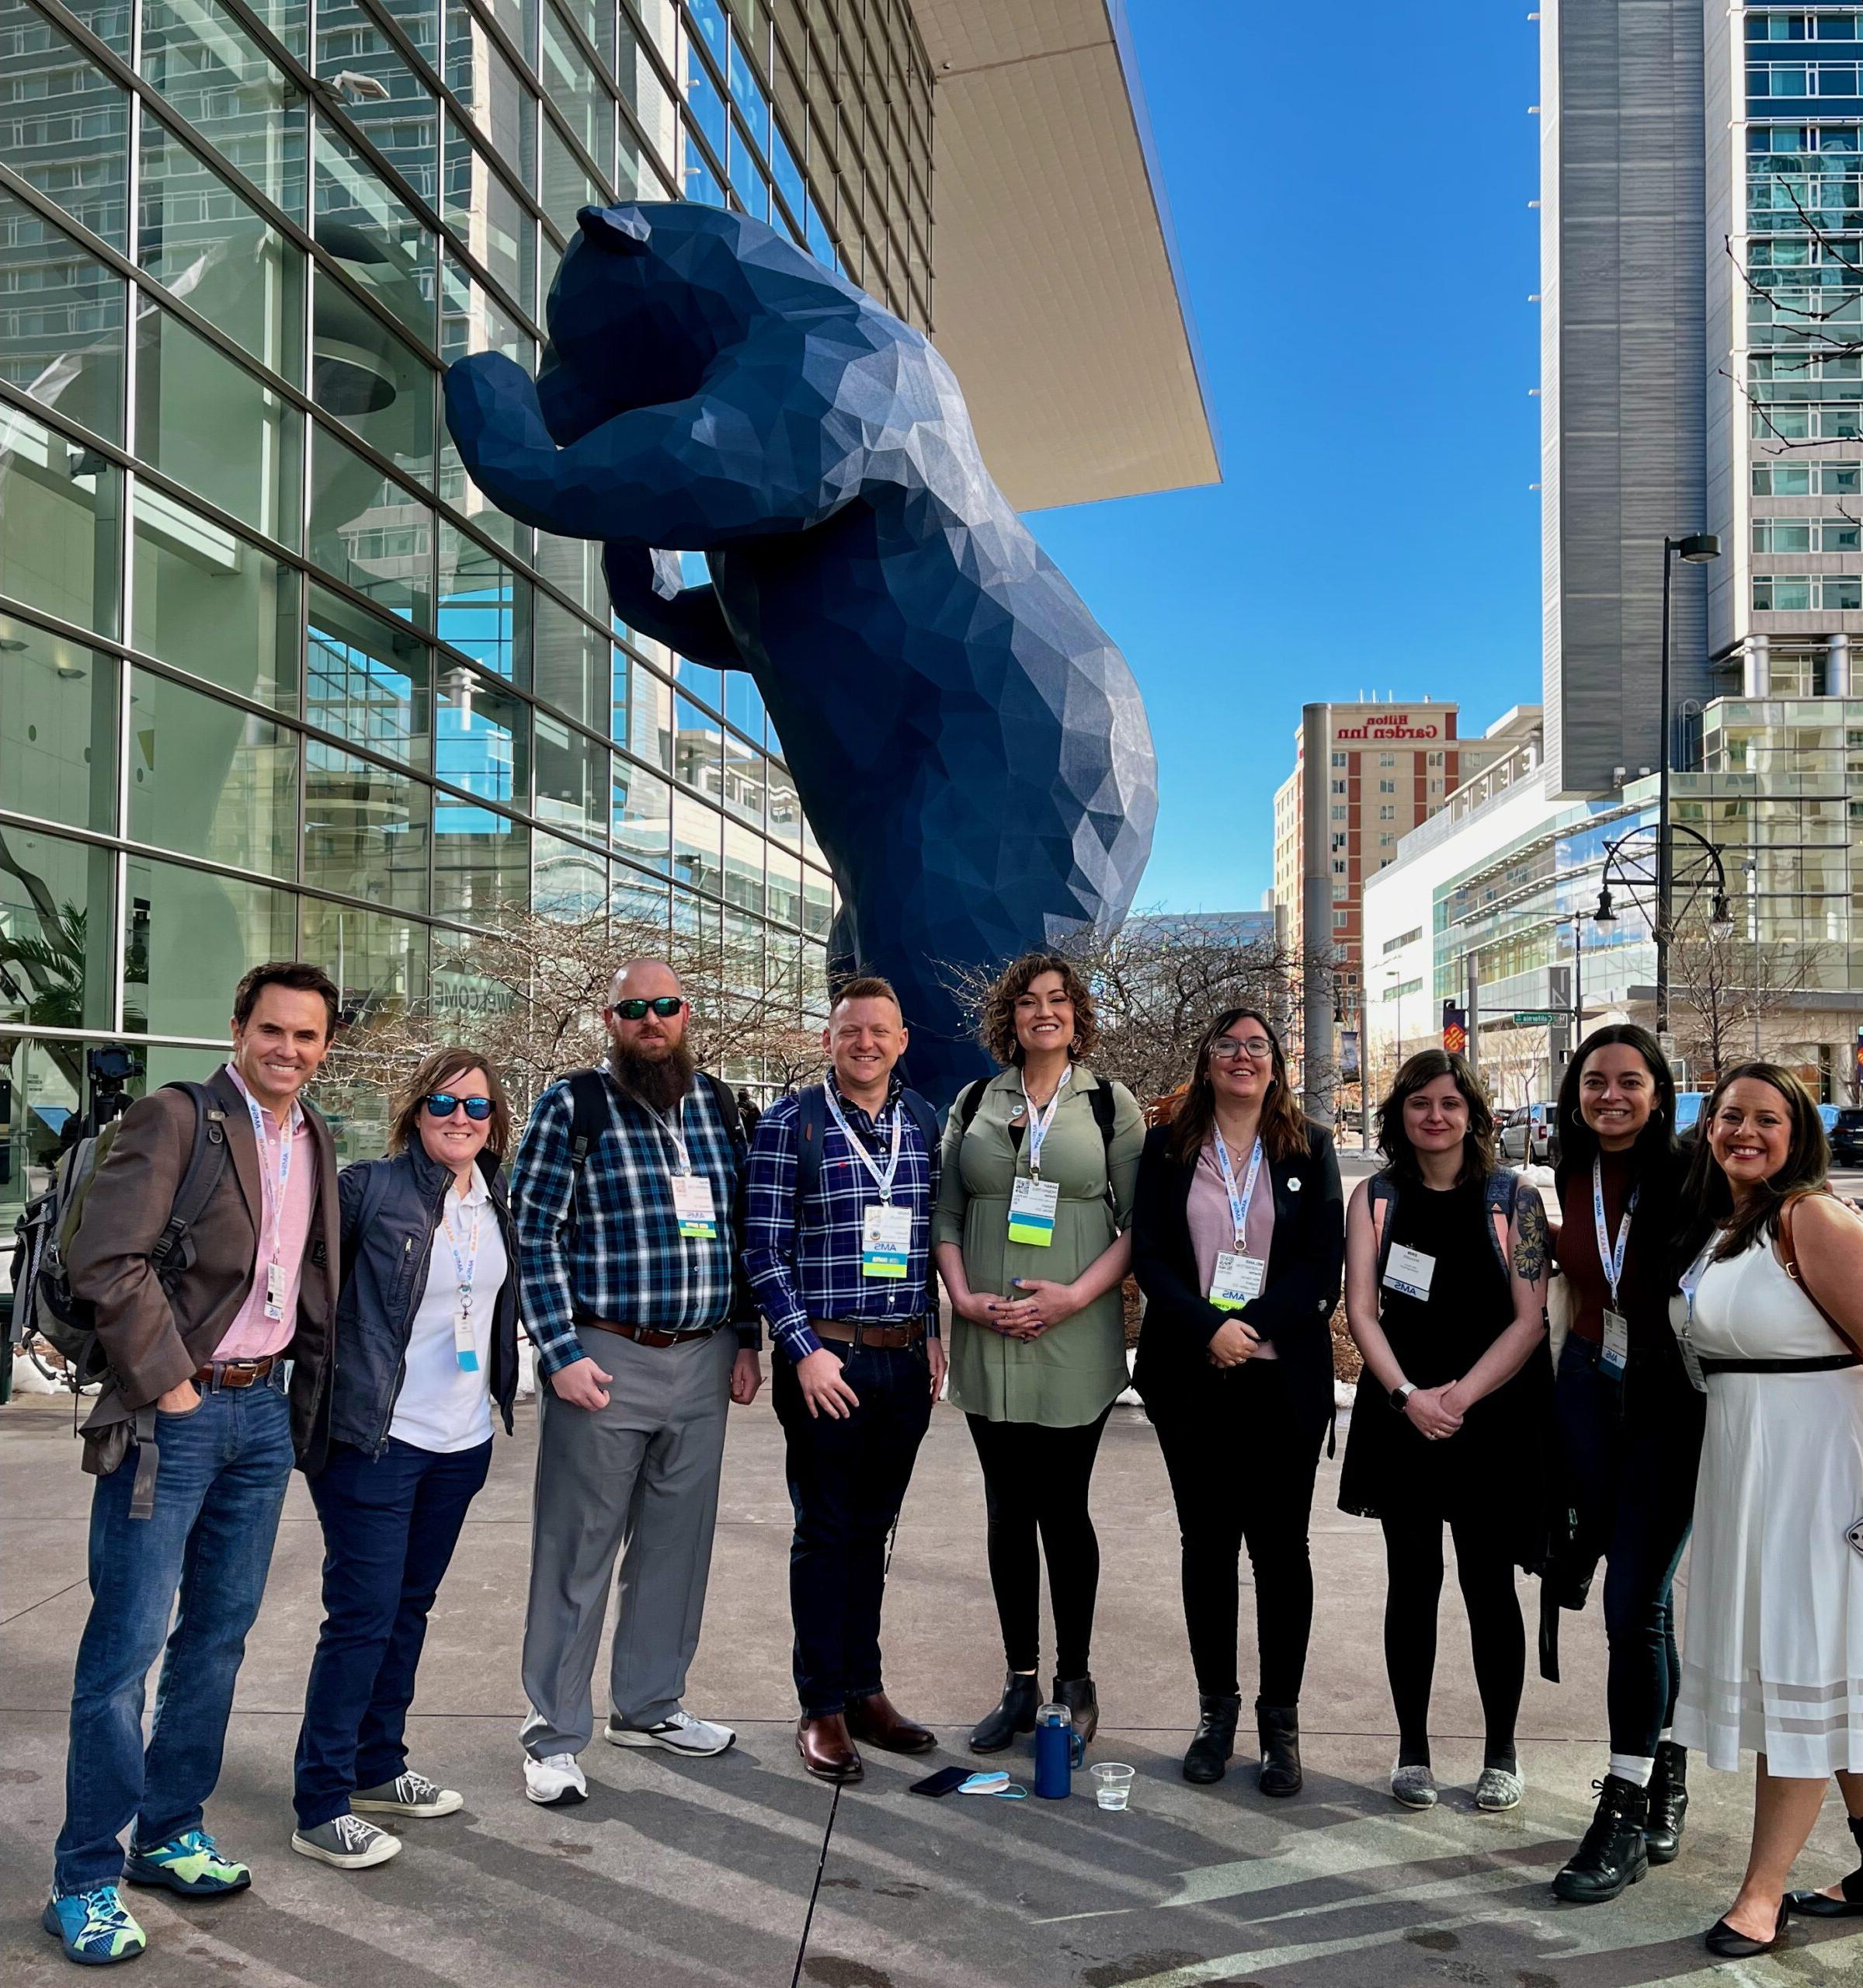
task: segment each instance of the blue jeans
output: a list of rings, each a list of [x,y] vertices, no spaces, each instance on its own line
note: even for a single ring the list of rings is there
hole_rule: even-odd
[[[392,1437],[379,1458],[349,1444],[332,1444],[327,1467],[309,1482],[326,1541],[322,1596],[325,1616],[311,1668],[295,1764],[294,1806],[301,1829],[309,1830],[349,1810],[351,1793],[392,1781],[405,1767],[405,1727],[429,1612],[456,1545],[470,1503],[487,1480],[492,1441],[454,1453],[429,1452]]]
[[[117,1881],[123,1867],[122,1830],[134,1822],[133,1845],[151,1848],[202,1824],[203,1803],[217,1783],[231,1701],[247,1635],[260,1605],[294,1455],[282,1366],[266,1381],[245,1389],[208,1390],[191,1413],[157,1416],[160,1465],[151,1518],[129,1517],[137,1451],[95,1486],[89,1531],[89,1577],[93,1600],[78,1653],[71,1712],[65,1819],[55,1848],[55,1883],[62,1894]],[[158,1654],[164,1654],[152,1733],[144,1749],[141,1724],[147,1673]]]
[[[803,1712],[812,1718],[843,1712],[849,1700],[878,1693],[884,1682],[879,1639],[887,1538],[898,1515],[930,1416],[929,1367],[923,1349],[852,1348],[828,1341],[825,1350],[842,1357],[843,1376],[860,1402],[844,1418],[810,1415],[791,1361],[779,1352],[773,1378],[773,1400],[787,1438],[786,1472],[794,1516],[790,1571],[795,1684]]]
[[[1553,1397],[1566,1486],[1578,1518],[1577,1545],[1585,1558],[1604,1558],[1603,1609],[1608,1649],[1607,1703],[1611,1751],[1637,1758],[1653,1757],[1660,1732],[1672,1722],[1681,1670],[1674,1626],[1673,1581],[1691,1527],[1704,1420],[1703,1402],[1667,1348],[1633,1360],[1623,1382],[1613,1382],[1599,1370],[1599,1347],[1573,1333],[1563,1348]]]

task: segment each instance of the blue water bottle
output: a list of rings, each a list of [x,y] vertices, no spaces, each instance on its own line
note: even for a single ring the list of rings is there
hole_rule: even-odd
[[[1071,1794],[1071,1777],[1074,1760],[1074,1733],[1072,1710],[1060,1703],[1042,1705],[1036,1715],[1034,1794],[1044,1799],[1065,1799]]]

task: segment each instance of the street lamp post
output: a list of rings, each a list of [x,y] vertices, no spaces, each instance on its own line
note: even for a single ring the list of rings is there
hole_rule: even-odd
[[[1708,878],[1694,880],[1684,914],[1697,902],[1704,888],[1712,891],[1708,931],[1718,940],[1729,936],[1734,928],[1725,867],[1720,852],[1707,837],[1688,825],[1673,825],[1662,812],[1654,831],[1657,857],[1653,866],[1632,846],[1653,832],[1642,828],[1606,844],[1597,908],[1589,914],[1594,923],[1613,922],[1617,916],[1611,886],[1614,881],[1635,899],[1635,886],[1652,889],[1656,900],[1651,919],[1652,937],[1657,951],[1658,1036],[1667,1055],[1668,989],[1667,954],[1672,908],[1664,901],[1663,891],[1673,887],[1672,840],[1677,832],[1698,848],[1708,870]]]
[[[1660,709],[1661,733],[1659,773],[1657,874],[1656,884],[1657,913],[1654,937],[1656,968],[1656,1032],[1660,1041],[1667,1039],[1670,1025],[1669,956],[1673,871],[1670,810],[1673,725],[1671,698],[1671,574],[1674,560],[1693,565],[1705,564],[1720,556],[1719,537],[1707,533],[1665,537],[1661,611]]]

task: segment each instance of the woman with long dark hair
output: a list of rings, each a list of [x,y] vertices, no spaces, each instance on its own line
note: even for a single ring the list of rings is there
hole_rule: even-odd
[[[1452,1534],[1485,1722],[1484,1764],[1475,1801],[1489,1812],[1514,1808],[1523,1794],[1514,1733],[1524,1677],[1525,1639],[1513,1569],[1537,1565],[1543,1550],[1539,1479],[1550,1415],[1544,1346],[1548,1226],[1538,1192],[1494,1166],[1493,1111],[1464,1057],[1432,1048],[1408,1058],[1380,1110],[1378,1143],[1386,1167],[1354,1190],[1346,1223],[1347,1323],[1364,1358],[1341,1476],[1340,1509],[1381,1521],[1389,1567],[1384,1646],[1400,1734],[1391,1792],[1405,1806],[1427,1809],[1437,1802],[1428,1729],[1445,1524]]]
[[[1708,1097],[1681,1200],[1681,1295],[1671,1306],[1685,1364],[1707,1395],[1676,1736],[1718,1770],[1735,1771],[1747,1750],[1759,1757],[1750,1859],[1736,1899],[1705,1938],[1708,1950],[1725,1958],[1761,1955],[1780,1943],[1789,1913],[1833,1917],[1863,1912],[1863,1869],[1830,1892],[1783,1892],[1792,1864],[1807,1840],[1834,1771],[1859,1844],[1863,1836],[1863,1559],[1854,1543],[1863,1493],[1863,1225],[1829,1190],[1829,1148],[1815,1101],[1795,1075],[1771,1062],[1750,1062],[1726,1072]]]
[[[1581,1904],[1606,1901],[1678,1853],[1687,1803],[1686,1754],[1670,1733],[1681,1671],[1673,1619],[1672,1581],[1690,1530],[1702,1426],[1701,1399],[1690,1385],[1667,1316],[1674,1277],[1669,1249],[1684,1163],[1675,1147],[1674,1082],[1656,1040],[1642,1027],[1628,1024],[1602,1027],[1585,1038],[1569,1066],[1559,1098],[1559,1260],[1569,1291],[1571,1321],[1554,1385],[1562,1503],[1576,1517],[1568,1551],[1578,1566],[1606,1562],[1602,1603],[1609,1652],[1607,1696],[1611,1752],[1592,1826],[1552,1885],[1559,1897]]]
[[[1237,1673],[1239,1552],[1246,1541],[1253,1574],[1259,1668],[1256,1712],[1263,1793],[1290,1796],[1302,1787],[1298,1710],[1314,1604],[1307,1531],[1319,1453],[1333,1403],[1329,1319],[1338,1296],[1343,1256],[1342,1190],[1332,1137],[1298,1108],[1277,1032],[1258,1010],[1236,1006],[1219,1013],[1200,1042],[1187,1089],[1171,1121],[1149,1132],[1140,1163],[1132,1232],[1134,1270],[1148,1301],[1133,1378],[1158,1433],[1180,1527],[1182,1594],[1199,1695],[1200,1720],[1182,1767],[1188,1781],[1219,1781],[1232,1753],[1241,1701]]]

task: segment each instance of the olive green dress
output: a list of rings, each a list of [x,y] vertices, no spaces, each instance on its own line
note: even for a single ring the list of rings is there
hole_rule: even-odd
[[[954,1108],[944,1132],[934,1241],[959,1244],[971,1291],[1016,1297],[1010,1280],[1023,1276],[1067,1283],[1079,1275],[1128,1228],[1145,1128],[1138,1103],[1123,1085],[1111,1085],[1116,1103],[1110,1154],[1088,1100],[1100,1081],[1076,1067],[1042,1145],[1042,1177],[1058,1185],[1053,1242],[1046,1247],[1010,1242],[1007,1229],[1012,1180],[1029,1174],[1026,1124],[1013,1134],[1009,1119],[1024,1106],[1020,1071],[1011,1069],[990,1079],[971,1124],[961,1132]],[[1031,1342],[1011,1339],[954,1317],[951,1326],[949,1398],[962,1410],[990,1420],[1070,1427],[1093,1422],[1128,1384],[1121,1291],[1117,1287]],[[1113,1194],[1107,1197],[1109,1159]]]

